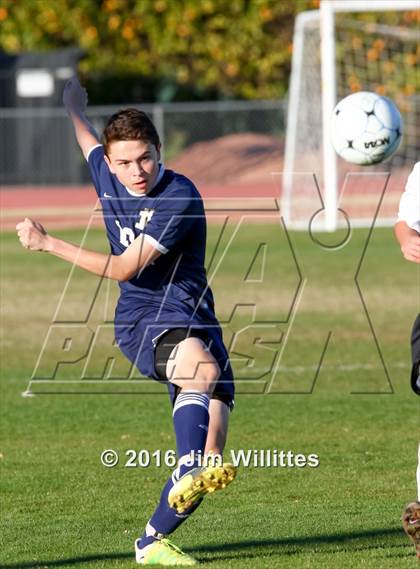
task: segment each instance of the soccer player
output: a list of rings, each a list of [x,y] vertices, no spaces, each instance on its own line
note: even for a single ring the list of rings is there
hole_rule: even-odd
[[[109,255],[83,249],[48,234],[40,224],[27,218],[16,226],[22,246],[31,250],[48,252],[95,274],[119,281],[120,295],[115,314],[115,332],[119,347],[142,374],[167,384],[173,407],[173,419],[178,457],[177,467],[165,484],[158,506],[147,524],[143,535],[135,541],[136,562],[141,564],[194,565],[196,560],[184,553],[166,538],[195,510],[206,494],[225,487],[235,478],[236,468],[220,459],[203,466],[202,459],[207,454],[221,457],[226,442],[229,414],[234,404],[233,377],[220,326],[215,316],[213,295],[208,285],[204,265],[206,237],[206,223],[202,200],[193,183],[184,176],[164,168],[160,161],[160,142],[155,127],[145,113],[135,109],[122,110],[109,118],[100,143],[95,130],[86,118],[87,94],[76,77],[65,85],[63,100],[74,127],[77,140],[89,166],[93,182],[103,209],[104,220],[111,251]]]
[[[406,186],[400,200],[398,219],[395,228],[395,234],[404,257],[409,261],[420,264],[420,162],[417,162],[408,178]],[[405,531],[414,544],[418,558],[420,558],[420,444],[419,447],[417,473],[417,501],[407,505],[403,514],[403,526]],[[413,328],[411,338],[412,364],[411,385],[416,394],[420,395],[420,313],[416,318]]]

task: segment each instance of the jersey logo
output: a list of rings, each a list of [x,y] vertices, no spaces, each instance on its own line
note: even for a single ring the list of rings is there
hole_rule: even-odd
[[[139,212],[139,220],[135,225],[136,228],[143,231],[146,225],[151,219],[153,215],[154,211],[153,209],[145,208]]]
[[[123,246],[127,247],[134,241],[136,237],[134,231],[129,227],[123,227],[118,219],[115,219],[115,223],[119,229],[120,235],[120,242]],[[134,227],[142,231],[144,230],[147,224],[151,219],[155,210],[147,208],[139,212],[139,220],[135,223]]]

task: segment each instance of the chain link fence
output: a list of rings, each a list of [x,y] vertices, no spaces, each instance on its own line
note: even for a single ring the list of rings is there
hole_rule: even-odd
[[[63,108],[0,108],[0,129],[3,134],[0,149],[0,185],[84,184],[90,182],[89,172],[75,140],[72,124]],[[149,114],[158,130],[163,144],[163,160],[168,161],[181,155],[184,150],[195,143],[213,140],[230,134],[251,133],[266,134],[283,140],[285,131],[286,101],[224,101],[220,102],[177,103],[141,105],[142,109]],[[89,107],[88,116],[98,133],[102,132],[108,117],[122,107],[113,106]]]

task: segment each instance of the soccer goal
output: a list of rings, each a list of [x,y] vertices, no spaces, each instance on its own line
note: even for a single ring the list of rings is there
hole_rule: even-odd
[[[392,172],[386,192],[387,198],[383,203],[376,222],[380,225],[391,225],[395,220],[397,204],[407,176],[414,163],[419,160],[420,101],[418,64],[420,59],[420,34],[415,24],[419,14],[419,0],[321,0],[320,9],[302,13],[296,18],[293,45],[292,71],[290,85],[282,196],[282,214],[289,228],[306,229],[308,216],[320,207],[315,192],[312,174],[316,175],[324,201],[325,212],[319,229],[332,231],[341,225],[336,211],[339,193],[348,172]],[[373,91],[393,99],[399,108],[404,122],[403,140],[396,154],[384,163],[366,168],[351,165],[337,158],[330,140],[330,117],[335,104],[346,95],[360,90]],[[350,203],[354,224],[362,226],[372,223],[371,208],[364,208],[365,201],[373,198],[361,183],[359,189],[353,184]]]

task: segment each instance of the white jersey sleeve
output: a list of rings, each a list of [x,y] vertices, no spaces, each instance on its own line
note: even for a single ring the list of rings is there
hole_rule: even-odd
[[[397,221],[403,221],[411,228],[420,233],[420,161],[415,164],[408,178],[405,189],[400,199],[398,217]]]

